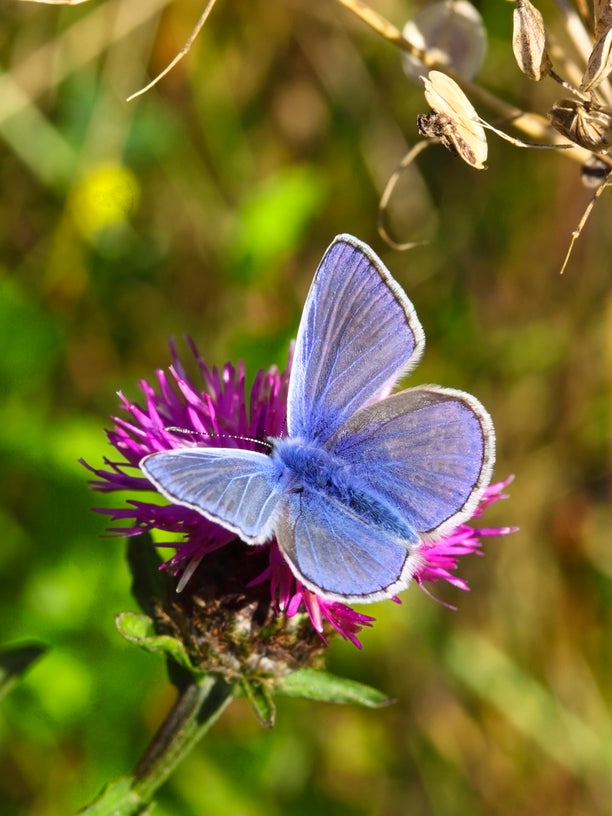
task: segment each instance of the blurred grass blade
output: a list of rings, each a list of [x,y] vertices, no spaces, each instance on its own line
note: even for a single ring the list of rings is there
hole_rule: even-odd
[[[609,773],[612,766],[612,729],[610,718],[603,720],[596,729],[576,713],[567,709],[560,700],[489,642],[475,635],[457,634],[451,642],[447,656],[450,667],[457,677],[479,695],[500,710],[515,728],[532,739],[545,752],[560,764],[576,774],[599,772]]]
[[[0,650],[0,700],[4,697],[17,683],[30,666],[47,651],[47,647],[39,644],[30,644],[21,646],[6,648]]]
[[[36,178],[46,185],[53,188],[62,189],[67,186],[73,175],[77,165],[77,156],[75,151],[57,128],[46,118],[23,90],[5,73],[0,73],[0,86],[3,95],[2,106],[19,111],[8,117],[0,117],[0,133],[13,150],[29,168]],[[36,133],[36,139],[31,138],[32,133]]]
[[[25,92],[19,99],[11,93],[7,81],[8,74],[0,75],[0,122],[48,92],[50,88],[57,88],[63,80],[106,51],[115,43],[130,35],[160,12],[170,0],[148,0],[147,4],[139,0],[108,0],[91,8],[71,25],[34,50],[28,50],[18,64],[11,68],[10,74],[14,83]],[[53,71],[49,71],[49,65],[53,65]]]

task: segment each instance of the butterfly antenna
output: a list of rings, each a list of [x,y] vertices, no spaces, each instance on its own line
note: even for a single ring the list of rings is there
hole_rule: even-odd
[[[239,435],[234,435],[227,434],[223,435],[217,435],[217,438],[227,438],[235,440],[244,441],[263,446],[269,451],[273,450],[272,449],[272,444],[265,440],[258,439],[254,437],[245,436]]]
[[[193,436],[193,435],[200,436],[210,439],[230,439],[234,441],[241,441],[248,442],[265,447],[268,451],[272,451],[272,445],[267,441],[244,435],[228,434],[218,434],[184,428],[176,426],[168,426],[163,429],[168,432],[177,433]]]

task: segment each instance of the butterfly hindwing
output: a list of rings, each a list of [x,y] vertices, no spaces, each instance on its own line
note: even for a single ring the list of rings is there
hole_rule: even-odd
[[[411,303],[385,267],[369,247],[351,236],[343,235],[335,239],[321,261],[306,302],[297,337],[288,396],[288,434],[322,444],[361,407],[390,390],[400,375],[416,364],[424,348],[424,333]]]
[[[331,442],[334,452],[359,479],[365,479],[377,495],[391,504],[413,529],[422,534],[440,534],[469,518],[490,478],[494,459],[495,440],[491,419],[478,400],[465,392],[434,386],[425,386],[399,392],[360,411],[350,419]]]
[[[281,495],[278,485],[278,476],[273,460],[269,457],[260,453],[248,450],[217,448],[185,448],[150,454],[140,463],[140,467],[161,493],[172,502],[192,508],[210,519],[235,532],[250,543],[260,543],[271,537],[274,514]]]
[[[309,588],[329,599],[346,602],[367,600],[372,601],[392,596],[406,586],[419,563],[410,544],[373,527],[361,518],[325,495],[307,489],[302,492],[286,495],[280,504],[275,524],[275,533],[278,544],[296,577]]]

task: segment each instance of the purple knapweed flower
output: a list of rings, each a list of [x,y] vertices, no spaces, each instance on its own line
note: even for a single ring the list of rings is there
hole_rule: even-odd
[[[92,489],[103,492],[126,491],[145,494],[155,489],[138,468],[141,461],[149,453],[183,447],[187,443],[263,450],[267,437],[280,436],[284,432],[292,347],[287,368],[283,372],[274,367],[258,373],[247,396],[244,366],[227,364],[219,371],[206,366],[193,342],[189,340],[189,346],[196,363],[200,384],[187,374],[172,343],[171,350],[172,364],[168,372],[158,370],[156,388],[144,380],[140,384],[145,404],[135,403],[118,394],[126,417],[113,417],[114,426],[106,435],[121,458],[116,461],[105,458],[105,468],[86,467],[97,476],[91,483]],[[205,574],[208,565],[215,576],[231,574],[232,591],[246,593],[267,588],[268,600],[275,614],[291,618],[299,612],[306,612],[316,632],[323,638],[334,630],[360,648],[357,635],[363,627],[372,625],[374,618],[356,611],[345,604],[323,598],[304,586],[293,574],[274,540],[257,547],[241,543],[242,549],[236,561],[236,535],[187,507],[153,501],[130,499],[123,508],[97,508],[122,524],[109,529],[116,534],[131,536],[154,530],[182,535],[182,541],[156,542],[156,547],[174,548],[175,552],[162,566],[178,577],[177,591],[185,590],[200,565]],[[420,544],[420,565],[414,577],[419,584],[444,580],[464,590],[468,589],[466,582],[455,575],[459,557],[471,553],[480,554],[482,537],[511,533],[511,528],[476,528],[462,524],[438,542]],[[478,517],[487,506],[501,498],[508,479],[487,488],[473,517]],[[224,556],[231,568],[219,571]]]

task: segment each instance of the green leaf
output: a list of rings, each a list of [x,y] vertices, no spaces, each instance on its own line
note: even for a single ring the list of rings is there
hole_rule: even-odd
[[[78,812],[84,816],[146,816],[152,813],[155,803],[149,804],[140,797],[132,788],[134,781],[134,777],[122,777],[108,784],[91,804]]]
[[[306,668],[294,672],[282,678],[277,683],[276,692],[285,696],[321,701],[346,704],[356,704],[371,708],[385,707],[394,701],[380,691],[371,687],[349,679],[343,678],[321,671]]]
[[[159,569],[161,562],[153,543],[151,534],[147,532],[128,539],[127,550],[127,557],[132,577],[131,593],[141,608],[148,615],[153,614],[154,599],[163,599],[166,595],[166,587],[163,574]]]
[[[243,678],[240,684],[244,694],[251,704],[260,723],[265,727],[273,727],[275,721],[276,709],[272,696],[268,687],[265,683],[259,682],[252,679]]]
[[[175,638],[168,635],[156,635],[153,620],[148,616],[143,614],[130,612],[122,612],[115,616],[115,623],[120,634],[127,640],[150,652],[160,653],[181,666],[195,676],[202,676],[203,672],[192,664],[183,644]]]
[[[32,663],[40,657],[47,651],[47,647],[37,644],[29,644],[20,646],[7,648],[0,650],[0,699],[4,697],[17,683],[23,674],[28,670]]]
[[[232,251],[230,274],[243,282],[261,282],[274,274],[274,270],[292,253],[326,197],[327,185],[323,175],[311,166],[292,166],[279,170],[276,174],[266,177],[254,190],[237,214],[234,238],[231,243]]]

